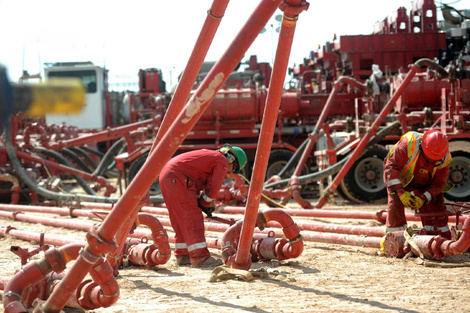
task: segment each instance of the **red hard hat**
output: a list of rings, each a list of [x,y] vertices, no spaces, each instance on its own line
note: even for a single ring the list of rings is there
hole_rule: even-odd
[[[422,148],[425,155],[430,159],[435,161],[443,159],[447,155],[449,146],[448,141],[445,135],[439,131],[434,129],[435,130],[429,130],[424,133],[422,140]]]

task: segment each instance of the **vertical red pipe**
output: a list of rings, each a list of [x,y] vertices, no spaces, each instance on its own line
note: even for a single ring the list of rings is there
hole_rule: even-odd
[[[170,127],[172,122],[176,119],[183,107],[193,86],[199,72],[202,66],[203,62],[224,14],[229,1],[230,0],[214,0],[211,7],[207,12],[207,17],[202,29],[183,74],[166,112],[151,149],[152,152]]]
[[[279,5],[282,0],[263,0],[255,10],[248,21],[243,27],[220,60],[217,62],[188,102],[171,127],[154,150],[150,154],[148,159],[117,203],[115,207],[98,228],[90,231],[87,235],[88,244],[61,282],[59,287],[53,293],[46,303],[45,307],[50,313],[59,312],[98,259],[101,254],[106,253],[116,248],[114,239],[118,226],[129,219],[134,219],[137,214],[136,206],[143,197],[166,163],[178,148],[203,113],[218,91],[238,64],[250,46]]]
[[[345,176],[353,164],[357,159],[362,152],[372,136],[376,135],[377,130],[395,104],[398,99],[406,88],[411,80],[415,75],[419,68],[414,63],[406,76],[403,82],[399,87],[385,106],[370,128],[369,128],[364,136],[360,141],[358,145],[346,162],[331,184],[331,185],[327,187],[319,201],[316,205],[317,208],[321,208],[327,203],[329,195],[336,189],[341,181]]]
[[[235,259],[229,265],[234,268],[247,269],[251,266],[250,250],[259,206],[270,152],[280,104],[287,67],[294,35],[297,18],[299,13],[307,8],[308,4],[299,0],[290,1],[286,0],[283,4],[284,14],[276,54],[269,91],[267,98],[266,103],[255,160],[251,185],[249,191],[243,226],[242,226],[239,245]]]

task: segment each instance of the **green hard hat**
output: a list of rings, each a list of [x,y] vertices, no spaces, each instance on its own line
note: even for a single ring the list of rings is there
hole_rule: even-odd
[[[233,146],[232,148],[236,155],[236,158],[238,163],[238,167],[234,172],[235,174],[239,174],[246,164],[247,162],[247,156],[243,149],[239,148],[240,147]]]

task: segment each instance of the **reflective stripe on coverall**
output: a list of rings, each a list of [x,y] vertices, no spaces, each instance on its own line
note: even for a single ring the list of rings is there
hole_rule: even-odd
[[[215,198],[227,174],[228,162],[225,156],[218,151],[210,150],[197,150],[178,155],[169,161],[162,170],[159,178],[159,182],[161,189],[169,214],[170,221],[175,233],[175,256],[184,255],[189,254],[192,259],[204,258],[210,255],[207,246],[204,233],[204,218],[201,210],[198,206],[198,196],[200,191],[204,190],[205,194],[210,198]]]

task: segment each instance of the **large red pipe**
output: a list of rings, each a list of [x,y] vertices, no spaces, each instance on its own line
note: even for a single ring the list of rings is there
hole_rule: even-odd
[[[299,14],[308,8],[308,3],[300,0],[285,0],[280,7],[284,11],[274,65],[265,107],[255,159],[251,185],[249,190],[244,221],[242,226],[238,248],[235,258],[229,265],[234,268],[248,269],[252,263],[249,256],[255,225],[256,217],[261,198],[262,191],[276,124],[285,78],[297,20]]]
[[[227,7],[229,0],[214,0],[211,7],[207,12],[207,16],[189,60],[177,87],[160,126],[156,137],[151,149],[153,151],[170,127],[172,122],[176,119],[183,108],[200,70],[203,64],[206,55],[218,28]]]
[[[160,264],[164,264],[168,261],[171,252],[169,246],[168,236],[163,226],[172,227],[169,219],[162,218],[158,219],[149,214],[140,212],[136,221],[136,225],[143,224],[150,228],[152,239],[159,249],[159,259],[155,265]],[[318,223],[302,222],[295,222],[302,231],[306,241],[310,241],[312,234],[304,232],[307,231],[335,233],[380,237],[384,236],[385,232],[384,228],[378,227],[367,227]],[[8,213],[0,211],[0,217],[15,219],[28,222],[39,223],[47,225],[64,227],[81,230],[90,230],[93,224],[79,221],[43,218],[38,219],[34,216],[29,216],[19,212],[15,213]],[[21,210],[25,212],[37,212],[76,216],[80,216],[92,218],[103,218],[107,213],[76,209],[71,211],[64,208],[55,208],[45,207],[41,210],[37,207],[33,207],[31,211],[28,206],[8,205],[0,205],[0,210]],[[272,229],[255,232],[266,234],[273,233],[278,237],[283,236],[283,233],[273,228],[285,227],[280,223],[278,223],[275,218],[266,225]],[[205,231],[224,232],[228,229],[228,224],[212,223],[205,222]],[[123,252],[120,250],[108,257],[108,261],[116,270],[118,265],[116,261]],[[169,215],[165,209],[161,210],[160,214]],[[106,209],[106,205],[100,207]],[[263,211],[258,214],[262,214],[267,211]],[[148,211],[153,211],[151,207]],[[146,233],[145,237],[149,236]]]
[[[387,213],[384,209],[376,212],[352,211],[321,210],[284,209],[289,215],[294,216],[324,218],[355,219],[370,219],[375,220],[383,224],[385,224]],[[246,209],[244,207],[230,206],[226,206],[217,210],[219,213],[238,214],[244,214]],[[110,209],[111,204],[86,202],[80,202],[79,206],[85,208]],[[144,207],[140,211],[160,215],[166,215],[168,214],[167,210],[155,207]],[[407,221],[421,221],[421,218],[412,213],[405,213]],[[456,216],[449,216],[449,222],[456,222]],[[459,220],[465,220],[467,216],[459,216]]]
[[[117,203],[115,207],[99,227],[89,232],[87,236],[88,245],[83,249],[94,257],[91,259],[86,259],[82,256],[78,258],[60,284],[61,293],[54,292],[45,304],[49,312],[59,312],[70,297],[96,261],[99,255],[109,252],[116,248],[114,239],[118,226],[129,220],[134,220],[137,213],[136,207],[158,175],[163,167],[176,151],[221,87],[238,64],[249,47],[261,31],[263,27],[278,7],[281,0],[263,0],[255,10],[247,23],[246,23],[220,60],[214,66],[172,125],[155,149],[151,152],[150,156]]]

